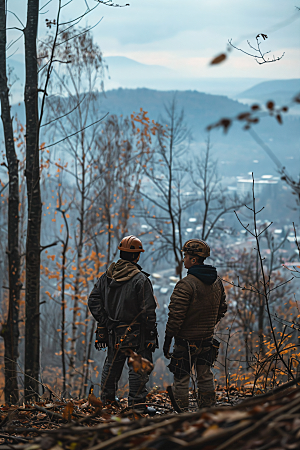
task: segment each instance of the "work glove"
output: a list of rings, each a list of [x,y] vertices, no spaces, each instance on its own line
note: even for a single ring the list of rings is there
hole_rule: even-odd
[[[98,323],[97,325],[97,329],[95,331],[96,336],[95,343],[95,348],[100,351],[101,349],[105,349],[108,345],[108,332],[107,328],[102,326]]]
[[[167,334],[165,334],[165,338],[163,346],[163,350],[164,356],[168,359],[172,358],[171,357],[170,353],[169,353],[172,340],[173,337]]]
[[[107,342],[98,342],[96,339],[95,344],[95,348],[100,351],[101,349],[105,349],[108,345]]]
[[[146,330],[145,337],[145,342],[146,348],[153,352],[154,352],[157,347],[158,349],[158,335],[156,325],[156,323],[154,329]]]

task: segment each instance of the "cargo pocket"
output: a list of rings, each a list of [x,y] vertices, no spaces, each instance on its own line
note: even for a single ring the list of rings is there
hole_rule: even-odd
[[[190,366],[189,357],[187,349],[179,350],[175,349],[175,350],[172,355],[170,363],[167,367],[169,368],[170,372],[171,372],[179,379],[184,377],[185,376],[190,374]]]
[[[203,348],[201,352],[197,358],[197,365],[204,365],[213,366],[215,361],[216,361],[218,356],[220,343],[217,339],[213,338],[212,344],[209,348],[207,347]]]

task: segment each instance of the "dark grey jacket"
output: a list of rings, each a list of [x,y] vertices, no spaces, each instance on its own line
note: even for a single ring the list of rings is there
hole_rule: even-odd
[[[93,316],[101,326],[107,326],[108,318],[122,322],[126,324],[137,323],[143,324],[147,330],[151,330],[155,328],[156,316],[155,310],[156,304],[153,293],[152,285],[146,273],[142,272],[140,266],[121,259],[117,263],[113,263],[106,272],[100,277],[90,295],[88,301],[89,308]]]

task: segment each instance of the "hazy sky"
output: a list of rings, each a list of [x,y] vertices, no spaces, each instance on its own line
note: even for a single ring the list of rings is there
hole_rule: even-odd
[[[105,56],[117,55],[128,57],[147,64],[159,64],[178,70],[186,77],[223,77],[296,78],[300,77],[300,20],[294,20],[300,13],[296,8],[298,0],[178,0],[129,0],[131,6],[124,8],[116,8],[101,6],[87,19],[89,24],[96,23],[98,17],[104,16],[102,22],[92,31]],[[257,33],[267,33],[269,38],[262,46],[266,51],[272,50],[271,55],[280,55],[285,52],[284,58],[278,62],[260,66],[251,58],[236,51],[231,52],[229,60],[218,67],[209,67],[208,63],[212,57],[226,49],[227,40],[231,38],[243,48],[247,50],[247,38],[254,44]],[[87,0],[90,7],[94,5],[95,1]],[[78,5],[83,5],[82,1],[76,0]]]
[[[81,21],[81,25],[94,25],[103,15],[103,20],[94,28],[93,33],[105,56],[125,56],[146,64],[159,64],[179,71],[183,77],[238,77],[273,78],[300,78],[300,11],[296,9],[297,3],[300,8],[300,0],[176,0],[129,0],[130,6],[122,8],[109,7],[101,5]],[[227,40],[231,38],[243,48],[248,51],[246,38],[255,44],[255,36],[259,33],[266,33],[270,38],[261,45],[266,50],[272,50],[271,55],[279,56],[285,51],[285,56],[281,61],[260,66],[251,58],[234,50],[226,62],[216,67],[209,67],[208,62],[215,56],[226,49]],[[85,11],[87,4],[91,9],[98,3],[94,0],[74,0],[65,7],[63,17],[67,20]],[[45,19],[55,19],[58,0],[53,0],[41,11],[40,22],[40,37],[46,32]],[[25,20],[26,0],[8,0],[9,8]],[[22,52],[23,42],[19,40],[17,53]],[[49,0],[40,1],[41,8]],[[12,24],[17,20],[10,15]]]

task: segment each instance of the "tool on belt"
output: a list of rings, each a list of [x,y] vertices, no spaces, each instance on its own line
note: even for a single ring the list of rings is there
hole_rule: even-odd
[[[97,327],[95,331],[96,336],[95,337],[95,348],[100,351],[101,349],[105,349],[108,345],[109,339],[109,335],[113,334],[113,330],[120,322],[119,320],[115,320],[110,317],[108,317],[106,322],[106,326],[103,326],[98,323],[97,322]]]
[[[167,386],[167,392],[171,401],[171,403],[173,407],[174,410],[179,413],[182,413],[182,411],[177,402],[175,398],[172,386]]]
[[[129,325],[123,322],[109,318],[108,319],[106,328],[98,324],[95,332],[96,334],[95,346],[97,350],[107,348],[110,336],[112,340],[111,342],[115,349],[127,349],[129,348],[137,350],[143,350],[146,348],[153,352],[158,346],[158,338],[156,326],[151,330],[147,330],[139,323],[133,323]]]
[[[141,327],[139,323],[129,325],[119,321],[115,321],[109,324],[110,327],[104,327],[97,324],[95,344],[95,348],[98,350],[104,349],[108,346],[109,342],[112,343],[113,347],[120,350],[129,348],[136,349],[140,348],[141,344],[144,345],[144,341],[143,337],[141,333]]]
[[[182,378],[188,374],[190,374],[191,368],[194,364],[199,365],[204,365],[213,366],[218,356],[218,352],[220,343],[217,339],[213,338],[197,341],[188,341],[177,337],[175,340],[176,345],[175,350],[172,354],[170,363],[168,366],[169,370],[178,378]]]
[[[135,323],[130,325],[120,322],[120,324],[114,328],[114,345],[115,349],[136,348],[140,347],[141,339],[141,328],[140,323]]]

